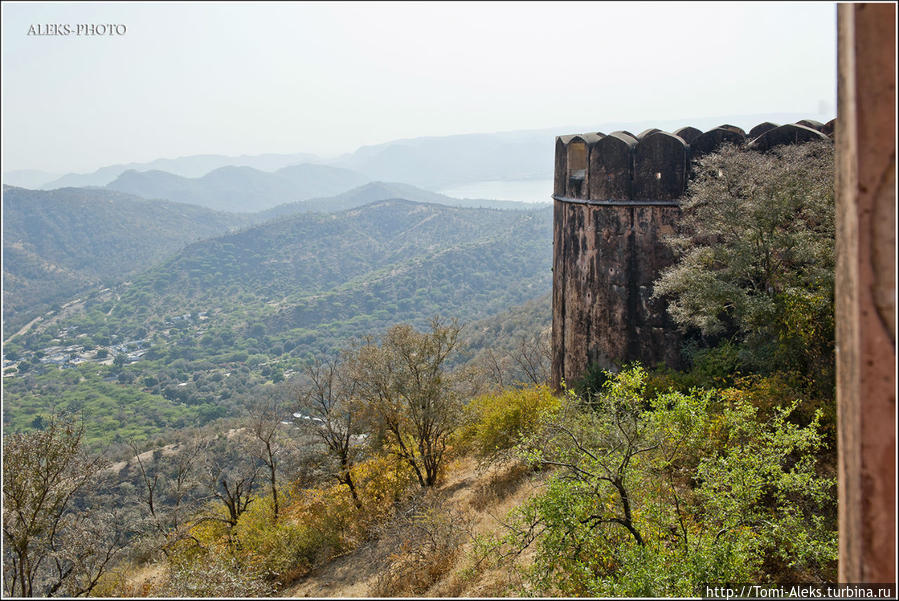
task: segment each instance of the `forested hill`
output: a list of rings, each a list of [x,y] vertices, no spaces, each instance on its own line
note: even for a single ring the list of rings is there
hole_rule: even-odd
[[[314,164],[301,164],[285,167],[272,173],[245,166],[227,166],[216,169],[200,177],[189,178],[162,171],[126,171],[105,187],[109,189],[130,193],[149,199],[163,199],[194,204],[216,210],[246,213],[262,211],[283,203],[335,195],[368,182],[369,178],[348,169]]]
[[[321,326],[334,322],[357,324],[352,333],[405,320],[421,322],[435,313],[478,319],[545,292],[550,287],[551,237],[551,209],[528,212],[458,208],[393,199],[334,214],[303,214],[193,244],[168,261],[135,278],[132,285],[122,290],[120,304],[112,314],[128,315],[138,305],[153,315],[219,311],[225,315],[235,310],[265,324],[266,332],[282,334],[294,328],[312,328],[321,337]]]
[[[39,191],[3,186],[3,280],[4,320],[11,331],[46,309],[47,303],[61,301],[87,286],[116,281],[128,275],[142,271],[170,256],[189,242],[221,234],[247,223],[246,217],[212,211],[196,206],[164,201],[149,201],[124,193],[101,189],[65,188],[49,191]]]

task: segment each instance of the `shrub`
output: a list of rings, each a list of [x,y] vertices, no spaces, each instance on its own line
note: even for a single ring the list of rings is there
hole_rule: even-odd
[[[672,392],[646,397],[647,373],[638,367],[611,375],[587,412],[574,394],[568,394],[562,407],[527,442],[525,457],[535,464],[556,468],[545,490],[515,511],[514,527],[507,540],[514,551],[536,543],[535,569],[529,578],[537,591],[590,596],[692,596],[708,582],[797,581],[802,578],[835,579],[836,539],[833,480],[816,475],[823,443],[818,412],[805,427],[790,421],[799,401],[771,409],[767,419],[760,419],[758,409],[743,395],[695,389],[689,393]]]
[[[508,390],[498,395],[490,394],[475,398],[466,407],[466,424],[457,434],[457,439],[463,446],[471,449],[481,459],[491,459],[515,446],[521,437],[532,433],[540,421],[541,415],[556,410],[560,403],[547,386],[541,385],[517,389]]]
[[[170,597],[257,597],[270,595],[275,591],[264,575],[257,570],[241,564],[235,556],[226,553],[207,551],[194,561],[170,564],[163,581],[148,591],[149,596]]]
[[[286,519],[272,521],[272,500],[267,497],[258,501],[242,515],[233,531],[233,535],[240,545],[240,553],[247,566],[280,584],[285,584],[308,572],[318,560],[328,558],[340,548],[339,537],[327,519],[319,526],[309,523]]]
[[[367,459],[359,463],[354,469],[354,477],[359,484],[359,491],[364,513],[368,520],[375,520],[380,519],[390,512],[395,504],[403,500],[410,492],[412,485],[416,483],[414,474],[405,462],[396,454],[382,454]]]

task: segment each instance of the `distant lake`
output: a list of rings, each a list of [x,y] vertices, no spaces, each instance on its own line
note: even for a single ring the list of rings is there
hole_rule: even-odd
[[[440,189],[435,191],[445,195],[458,198],[486,199],[495,200],[505,200],[538,203],[550,203],[553,189],[553,179],[530,179],[528,180],[501,180],[472,182]]]

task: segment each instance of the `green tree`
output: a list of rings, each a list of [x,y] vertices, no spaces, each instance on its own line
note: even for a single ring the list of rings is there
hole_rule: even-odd
[[[448,439],[461,420],[464,379],[447,371],[445,362],[457,345],[460,326],[455,322],[445,326],[436,318],[432,320],[430,332],[419,332],[406,323],[389,328],[379,344],[372,340],[351,353],[348,361],[357,387],[356,392],[370,407],[375,424],[384,434],[392,450],[405,460],[415,473],[421,487],[430,487],[436,483],[446,456]]]
[[[761,366],[782,365],[818,376],[832,364],[833,344],[834,213],[834,155],[832,142],[825,141],[780,147],[763,154],[730,146],[700,159],[684,200],[677,234],[666,240],[677,256],[677,263],[663,272],[655,285],[654,296],[670,298],[669,312],[680,326],[697,328],[705,335],[729,335],[745,343]]]

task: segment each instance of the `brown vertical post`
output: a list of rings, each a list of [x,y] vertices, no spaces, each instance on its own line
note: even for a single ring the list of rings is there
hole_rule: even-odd
[[[839,484],[839,581],[844,582],[894,583],[896,579],[895,462],[895,208],[895,4],[839,4],[838,11],[838,119],[836,129],[837,159],[837,236],[836,317]]]

